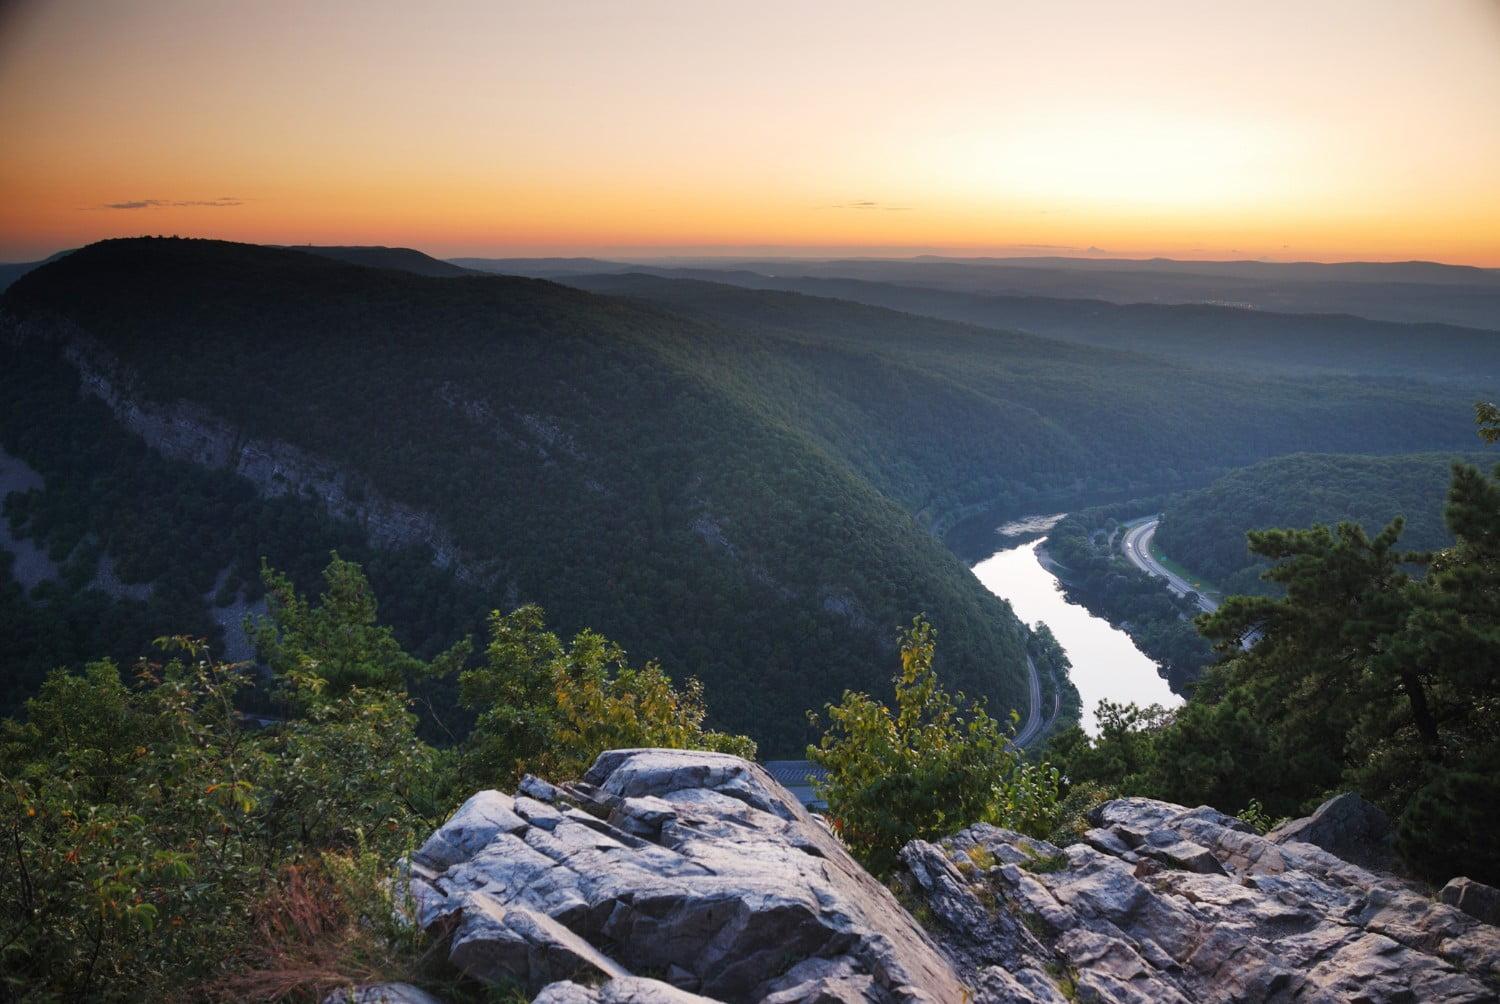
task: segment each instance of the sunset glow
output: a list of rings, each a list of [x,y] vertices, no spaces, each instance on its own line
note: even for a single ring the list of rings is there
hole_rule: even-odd
[[[442,256],[667,253],[1051,254],[1296,259],[1431,259],[1500,267],[1500,7],[1485,0],[1122,4],[925,4],[919,19],[901,4],[393,3],[63,0],[0,7],[0,260],[24,260],[111,235],[177,233],[263,242],[401,244]]]

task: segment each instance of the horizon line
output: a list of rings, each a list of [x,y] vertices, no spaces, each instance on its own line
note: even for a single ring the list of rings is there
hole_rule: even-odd
[[[56,250],[36,258],[0,260],[0,266],[32,264],[106,240],[163,237],[210,240],[291,249],[306,247],[361,247],[411,250],[440,261],[481,260],[604,260],[623,264],[668,261],[740,260],[871,261],[914,261],[926,258],[960,262],[1053,261],[1205,264],[1330,265],[1425,265],[1490,272],[1500,271],[1500,265],[1482,265],[1420,257],[1358,258],[1277,257],[1270,255],[1233,257],[1234,251],[1219,257],[1179,257],[1172,254],[1114,253],[1101,248],[1032,250],[1012,245],[1007,254],[1005,244],[979,248],[908,245],[788,245],[766,244],[572,246],[561,248],[545,246],[532,251],[493,251],[477,253],[440,254],[413,244],[286,242],[262,242],[183,234],[123,234]]]

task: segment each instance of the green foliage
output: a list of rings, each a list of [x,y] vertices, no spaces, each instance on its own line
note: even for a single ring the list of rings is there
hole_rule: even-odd
[[[1432,550],[1451,545],[1453,538],[1443,519],[1443,499],[1454,457],[1446,452],[1385,456],[1302,454],[1276,458],[1228,473],[1206,488],[1181,495],[1165,508],[1155,539],[1165,553],[1228,592],[1248,594],[1274,593],[1276,586],[1261,579],[1270,561],[1246,548],[1247,533],[1273,527],[1335,526],[1343,522],[1356,523],[1373,535],[1399,515],[1404,517],[1403,543],[1411,549]],[[1470,463],[1484,462],[1478,453],[1461,458]]]
[[[148,689],[128,690],[111,663],[92,664],[81,677],[57,672],[29,703],[26,723],[6,722],[0,764],[4,787],[5,856],[0,872],[5,951],[0,966],[6,987],[74,999],[136,999],[208,976],[223,946],[246,934],[246,907],[268,854],[258,822],[264,752],[240,727],[232,699],[245,680],[238,669],[204,661],[198,648],[183,643],[180,656],[163,665],[141,665]]]
[[[1334,791],[1354,788],[1398,818],[1398,845],[1410,868],[1434,881],[1444,881],[1456,867],[1483,882],[1500,879],[1500,864],[1490,850],[1497,821],[1493,780],[1500,754],[1494,726],[1500,702],[1500,474],[1486,476],[1473,466],[1453,465],[1444,519],[1454,545],[1430,554],[1398,550],[1403,521],[1398,517],[1373,538],[1358,524],[1250,532],[1250,549],[1271,563],[1265,577],[1281,589],[1278,596],[1235,596],[1197,622],[1225,657],[1203,677],[1188,704],[1167,719],[1132,709],[1093,741],[1076,734],[1057,737],[1050,751],[1068,776],[1116,786],[1127,793],[1220,805],[1244,805],[1252,826],[1308,811]],[[1248,651],[1239,642],[1249,631],[1258,638]],[[1414,563],[1427,566],[1423,577],[1408,574]]]
[[[1054,854],[1042,855],[1028,854],[1025,859],[1021,862],[1020,867],[1027,871],[1040,874],[1056,872],[1069,867],[1069,860],[1065,853],[1059,852]]]
[[[1134,704],[1121,704],[1104,700],[1098,703],[1095,712],[1098,734],[1092,741],[1078,725],[1059,733],[1047,745],[1047,755],[1064,768],[1070,783],[1091,783],[1119,790],[1133,790],[1146,783],[1157,763],[1157,746],[1163,730],[1171,721],[1171,714],[1157,704],[1142,708]]]
[[[1054,824],[1058,794],[1058,773],[1049,766],[1028,764],[1008,745],[1008,732],[980,706],[964,707],[964,696],[943,691],[933,669],[936,631],[920,616],[901,639],[901,673],[894,679],[895,707],[890,709],[866,694],[846,693],[841,704],[827,706],[829,726],[818,746],[808,747],[808,757],[828,771],[827,779],[816,784],[837,830],[854,854],[879,875],[894,865],[899,849],[911,839],[934,839],[976,822],[990,822],[1041,837]]]
[[[1414,794],[1396,824],[1397,849],[1404,860],[1420,874],[1441,883],[1454,876],[1455,868],[1481,882],[1491,882],[1500,876],[1500,846],[1494,837],[1500,824],[1500,782],[1493,772],[1485,773],[1445,769]]]
[[[435,566],[424,548],[372,549],[359,525],[303,494],[260,498],[248,481],[229,472],[164,458],[119,424],[100,400],[83,394],[77,373],[52,346],[13,344],[0,337],[0,447],[34,468],[42,486],[9,493],[4,502],[11,532],[62,564],[64,576],[26,588],[7,574],[0,578],[0,650],[6,653],[5,673],[0,676],[0,713],[15,713],[56,665],[78,666],[106,655],[124,666],[151,654],[150,638],[183,632],[211,640],[213,651],[232,659],[250,657],[233,610],[250,609],[263,598],[262,559],[267,560],[300,588],[316,593],[331,549],[358,562],[386,602],[381,612],[404,645],[421,658],[432,658],[454,638],[481,628],[487,607],[478,592]],[[106,556],[124,590],[112,594],[93,584]],[[271,708],[268,694],[252,694],[245,701],[264,710]],[[13,556],[0,548],[0,573],[10,568]],[[231,622],[222,631],[214,618]]]
[[[315,607],[299,595],[288,577],[263,564],[262,573],[269,615],[258,620],[251,635],[259,654],[275,674],[291,682],[301,674],[311,674],[319,680],[319,686],[304,685],[297,688],[298,697],[317,701],[336,699],[355,687],[404,692],[407,682],[451,674],[462,665],[470,650],[467,640],[458,643],[428,664],[406,653],[389,626],[378,623],[376,598],[363,572],[355,563],[342,560],[335,551],[323,573],[326,589]]]
[[[1478,402],[1475,406],[1475,414],[1479,437],[1486,443],[1493,444],[1500,442],[1500,408],[1491,402]]]
[[[1258,834],[1263,835],[1288,821],[1287,817],[1275,818],[1267,814],[1258,800],[1252,799],[1245,808],[1236,814],[1237,818],[1248,825]]]
[[[21,718],[0,724],[0,988],[7,995],[98,1000],[303,997],[319,999],[345,978],[452,979],[452,973],[427,973],[423,935],[391,919],[401,906],[385,883],[395,860],[426,836],[477,785],[509,780],[519,768],[578,773],[605,747],[640,744],[693,746],[754,756],[750,741],[702,729],[706,711],[696,682],[677,691],[657,666],[631,667],[617,645],[586,631],[564,650],[532,607],[495,622],[487,664],[466,676],[464,694],[481,712],[482,727],[463,750],[438,750],[420,739],[405,682],[456,669],[463,647],[427,664],[405,652],[375,617],[375,599],[359,567],[334,557],[325,571],[328,590],[316,604],[301,599],[283,576],[267,571],[271,617],[260,627],[293,717],[261,729],[247,728],[238,707],[252,674],[249,666],[212,661],[203,642],[165,638],[172,656],[166,663],[141,662],[132,688],[108,660],[50,674]],[[534,731],[488,732],[490,722],[542,722]]]
[[[1099,805],[1117,795],[1117,791],[1098,783],[1066,778],[1065,783],[1065,792],[1058,806],[1055,825],[1046,838],[1057,846],[1064,847],[1081,840],[1084,833],[1093,826],[1088,817],[1090,812]]]
[[[442,821],[456,798],[451,754],[426,745],[416,734],[416,721],[404,692],[351,688],[332,698],[322,693],[322,678],[296,675],[289,682],[306,694],[307,717],[290,720],[268,737],[267,750],[272,757],[262,783],[277,796],[266,812],[265,825],[278,841],[320,848],[346,848],[361,844],[390,855],[403,849],[414,836],[423,835]]]
[[[703,729],[707,713],[702,686],[695,678],[676,689],[657,663],[631,667],[622,648],[592,631],[581,632],[566,648],[545,626],[541,609],[528,605],[508,614],[493,613],[484,665],[460,674],[460,700],[478,716],[463,753],[464,776],[479,784],[506,784],[527,772],[560,779],[578,776],[606,749],[650,746],[714,750],[754,759],[756,745],[747,738]]]
[[[697,675],[714,694],[715,723],[789,752],[812,738],[799,711],[871,683],[867,672],[890,654],[889,640],[876,627],[931,608],[945,624],[944,673],[1007,706],[1025,706],[1023,634],[1014,619],[913,516],[846,459],[880,445],[859,437],[846,409],[824,421],[807,395],[850,360],[882,370],[880,360],[845,344],[833,358],[807,354],[800,340],[770,342],[747,330],[723,330],[650,307],[535,281],[498,277],[433,278],[353,267],[294,251],[201,241],[105,241],[32,273],[6,293],[5,311],[27,334],[0,346],[0,436],[47,479],[17,531],[68,548],[96,532],[107,553],[130,552],[128,583],[165,585],[202,635],[213,635],[204,600],[222,569],[255,594],[261,554],[308,592],[330,549],[366,565],[385,602],[382,612],[407,650],[429,659],[455,637],[478,632],[490,607],[539,603],[566,638],[587,627],[658,657],[669,676]],[[25,371],[49,364],[66,377],[73,367],[41,332],[62,318],[119,360],[131,398],[222,418],[245,440],[287,442],[341,472],[346,491],[330,505],[301,491],[270,500],[228,472],[196,470],[191,491],[179,491],[150,458],[139,474],[122,456],[151,454],[93,399],[76,415],[77,385],[13,407],[5,397],[30,398]],[[464,575],[419,566],[407,577],[375,575],[412,555],[371,548],[359,530],[358,498],[380,497],[432,516],[457,544]],[[110,424],[127,448],[100,457],[90,444]],[[288,524],[275,538],[261,532],[274,513]],[[451,694],[432,694],[438,716],[451,710]],[[905,408],[919,392],[895,382]]]
[[[1080,719],[1081,699],[1070,677],[1072,665],[1064,650],[1049,627],[1045,623],[1039,622],[1032,626],[1027,642],[1027,652],[1037,668],[1041,685],[1043,714],[1048,715],[1056,707],[1056,716],[1049,727],[1053,730],[1064,728]]]
[[[1040,500],[1134,495],[1201,482],[1219,469],[1294,450],[1427,450],[1460,443],[1465,418],[1442,391],[1395,381],[1261,379],[828,300],[689,282],[633,283],[628,300],[502,276],[437,278],[346,265],[296,251],[203,241],[131,240],[98,243],[31,272],[5,292],[4,311],[17,338],[0,346],[0,440],[47,478],[11,516],[18,533],[78,565],[78,574],[47,588],[47,603],[0,590],[0,639],[25,658],[24,698],[66,647],[72,664],[104,651],[128,662],[140,637],[184,628],[214,638],[207,601],[255,600],[262,555],[308,591],[330,548],[365,565],[401,644],[422,659],[481,625],[494,600],[472,584],[493,582],[510,607],[540,603],[566,638],[587,626],[660,659],[669,676],[698,675],[715,696],[715,726],[752,734],[769,750],[784,754],[813,738],[792,709],[820,706],[848,689],[867,690],[890,645],[879,628],[925,608],[944,626],[943,678],[999,707],[1025,707],[1024,632],[932,535],[987,506],[1032,512]],[[251,441],[285,441],[342,471],[346,492],[332,506],[297,491],[267,499],[229,472],[166,462],[121,428],[96,399],[80,400],[73,368],[47,334],[79,331],[116,358],[130,400],[200,408]],[[433,515],[460,547],[466,575],[434,568],[423,548],[371,549],[359,525],[359,505],[378,496]],[[90,596],[86,564],[109,555],[126,583],[154,587],[146,604]],[[446,714],[452,695],[433,693],[433,707]]]

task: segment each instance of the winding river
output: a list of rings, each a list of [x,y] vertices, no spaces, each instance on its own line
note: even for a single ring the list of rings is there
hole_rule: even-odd
[[[1021,619],[1029,624],[1046,622],[1072,662],[1071,679],[1082,697],[1083,727],[1091,735],[1098,731],[1092,711],[1100,699],[1175,707],[1182,699],[1170,691],[1155,662],[1144,655],[1126,633],[1065,598],[1055,575],[1044,566],[1037,552],[1043,541],[1035,540],[1000,550],[972,567],[977,578],[995,595],[1008,601]]]

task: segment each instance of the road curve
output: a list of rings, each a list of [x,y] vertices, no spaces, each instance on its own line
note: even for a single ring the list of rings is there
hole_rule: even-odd
[[[1036,739],[1043,726],[1041,707],[1041,689],[1039,675],[1032,657],[1028,654],[1027,663],[1029,682],[1029,712],[1021,729],[1014,737],[1012,741],[1015,746],[1024,747]]]
[[[1218,607],[1218,602],[1198,592],[1191,583],[1169,570],[1152,555],[1151,547],[1160,517],[1151,517],[1127,528],[1122,540],[1122,549],[1128,560],[1143,571],[1151,575],[1165,579],[1170,589],[1180,595],[1196,594],[1198,604],[1204,612],[1214,612]]]

